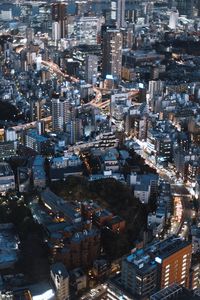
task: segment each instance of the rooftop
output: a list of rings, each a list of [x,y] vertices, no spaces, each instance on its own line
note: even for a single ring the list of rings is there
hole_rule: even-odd
[[[69,276],[69,275],[67,271],[67,270],[63,264],[64,263],[57,262],[59,263],[56,263],[51,266],[51,270],[54,276],[59,275],[63,277],[64,278],[70,277]]]
[[[132,253],[125,258],[128,262],[133,264],[136,268],[140,269],[145,272],[148,268],[154,266],[158,264],[156,263],[162,263],[162,260],[168,257],[178,251],[190,245],[190,243],[179,238],[173,236],[163,241],[155,242],[151,244],[147,247],[146,248],[137,250]]]
[[[45,206],[49,209],[56,213],[59,212],[64,214],[64,216],[72,222],[80,222],[82,218],[80,212],[75,209],[72,205],[66,202],[61,198],[48,189],[47,189],[41,193],[41,198]]]

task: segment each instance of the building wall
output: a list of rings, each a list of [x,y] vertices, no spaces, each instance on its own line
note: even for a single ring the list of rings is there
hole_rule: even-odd
[[[174,283],[177,283],[182,285],[187,288],[189,287],[189,271],[191,262],[192,246],[193,245],[189,245],[175,253],[163,260],[161,267],[161,275],[160,288],[162,289]]]

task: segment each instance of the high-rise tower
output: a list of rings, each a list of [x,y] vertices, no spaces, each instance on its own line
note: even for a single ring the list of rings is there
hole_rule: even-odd
[[[53,131],[57,132],[58,131],[63,131],[65,127],[65,125],[69,122],[71,118],[70,103],[68,99],[63,98],[59,98],[59,97],[57,94],[52,100],[52,125]]]
[[[124,27],[125,27],[125,0],[117,0],[117,24],[116,24],[118,29]]]
[[[60,37],[63,38],[65,37],[66,33],[65,27],[66,27],[65,21],[66,17],[66,4],[64,3],[56,3],[52,4],[52,21],[54,22],[58,22],[59,26]]]
[[[125,0],[111,0],[110,5],[110,22],[113,24],[115,24],[117,29],[121,28],[125,26]]]
[[[179,12],[180,15],[187,15],[188,17],[192,17],[193,15],[194,0],[176,0],[177,4],[177,8]]]
[[[118,30],[107,30],[104,35],[103,38],[103,53],[102,74],[105,79],[107,75],[111,75],[115,78],[119,78],[121,77],[122,57],[122,44],[123,40],[122,37],[122,33]]]

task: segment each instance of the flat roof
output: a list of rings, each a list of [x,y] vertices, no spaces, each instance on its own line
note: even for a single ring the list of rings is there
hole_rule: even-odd
[[[75,210],[75,208],[70,204],[66,202],[61,198],[59,197],[50,190],[48,189],[47,189],[41,193],[41,197],[44,204],[46,206],[50,209],[56,213],[56,212],[60,212],[64,214],[64,216],[68,218],[73,222],[78,222],[82,220],[81,213]]]

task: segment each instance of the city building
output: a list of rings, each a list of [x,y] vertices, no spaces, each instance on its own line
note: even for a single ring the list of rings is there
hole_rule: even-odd
[[[5,130],[5,140],[6,142],[11,141],[15,141],[17,140],[17,136],[16,132],[13,128],[9,128]]]
[[[101,27],[104,22],[104,18],[100,17],[92,16],[79,16],[75,22],[73,33],[74,34],[76,38],[77,44],[82,45],[86,44],[87,45],[95,45],[99,44],[100,40],[100,35]]]
[[[87,57],[86,55],[85,70],[85,78],[86,82],[93,84],[95,83],[97,79],[98,65],[98,57],[94,55],[88,55]]]
[[[117,3],[117,28],[122,28],[126,26],[125,21],[125,0],[118,0]]]
[[[66,34],[66,4],[64,3],[59,2],[57,3],[53,3],[52,6],[52,20],[55,22],[57,22],[59,26],[57,27],[58,33],[59,31],[60,38],[65,38]]]
[[[121,281],[123,287],[133,295],[142,297],[146,297],[161,289],[169,287],[171,284],[175,283],[180,284],[185,287],[189,287],[189,274],[191,263],[192,245],[187,242],[175,237],[171,237],[161,241],[155,242],[143,249],[135,250],[129,255],[123,258],[122,262]]]
[[[131,173],[128,177],[128,182],[133,189],[135,197],[136,197],[143,203],[148,203],[149,200],[157,195],[158,189],[158,175],[154,174],[151,173],[142,175],[138,175],[135,173]]]
[[[177,2],[177,8],[178,10],[180,15],[186,15],[190,18],[191,17],[193,17],[193,15],[194,1],[192,0],[179,0],[175,1]]]
[[[44,168],[45,160],[46,159],[41,156],[37,155],[34,160],[33,163],[32,170],[33,184],[36,189],[42,189],[46,187],[46,176]]]
[[[65,267],[62,263],[56,263],[52,265],[51,264],[50,275],[55,287],[56,293],[56,298],[59,300],[68,300],[69,298],[69,275]]]
[[[71,112],[70,110],[71,108],[69,100],[64,98],[60,98],[59,95],[56,95],[52,100],[52,128],[54,132],[64,131],[66,124],[70,121],[71,117]]]
[[[104,79],[105,79],[107,75],[112,75],[115,80],[115,78],[120,79],[121,77],[122,57],[122,35],[120,31],[118,30],[108,30],[104,33],[103,40],[103,48],[102,69],[102,74]]]
[[[82,175],[83,169],[82,162],[78,156],[74,154],[70,155],[69,155],[61,157],[54,157],[50,163],[50,174],[49,174],[51,181],[62,180],[66,178],[67,176],[72,175]]]
[[[199,296],[195,296],[195,294],[182,286],[178,284],[175,283],[170,286],[166,288],[165,288],[158,292],[152,295],[151,294],[150,300],[154,300],[167,299],[171,300],[176,299],[181,299],[185,300],[189,299],[194,300],[198,300]]]
[[[0,192],[3,193],[10,191],[15,189],[15,177],[13,172],[9,164],[7,163],[1,162],[0,165]]]
[[[48,152],[50,149],[50,143],[49,139],[44,136],[38,134],[37,131],[38,130],[31,129],[27,131],[25,137],[25,146],[29,148],[30,148],[36,152],[40,154],[48,153]]]
[[[73,206],[66,202],[61,198],[56,195],[48,189],[45,189],[41,194],[41,200],[45,207],[55,214],[59,214],[65,218],[66,218],[67,221],[69,221],[74,224],[74,223],[78,223],[82,221],[82,218],[79,210],[77,207],[73,207]]]
[[[0,160],[4,160],[8,159],[17,155],[17,141],[6,141],[4,142],[0,142]]]

